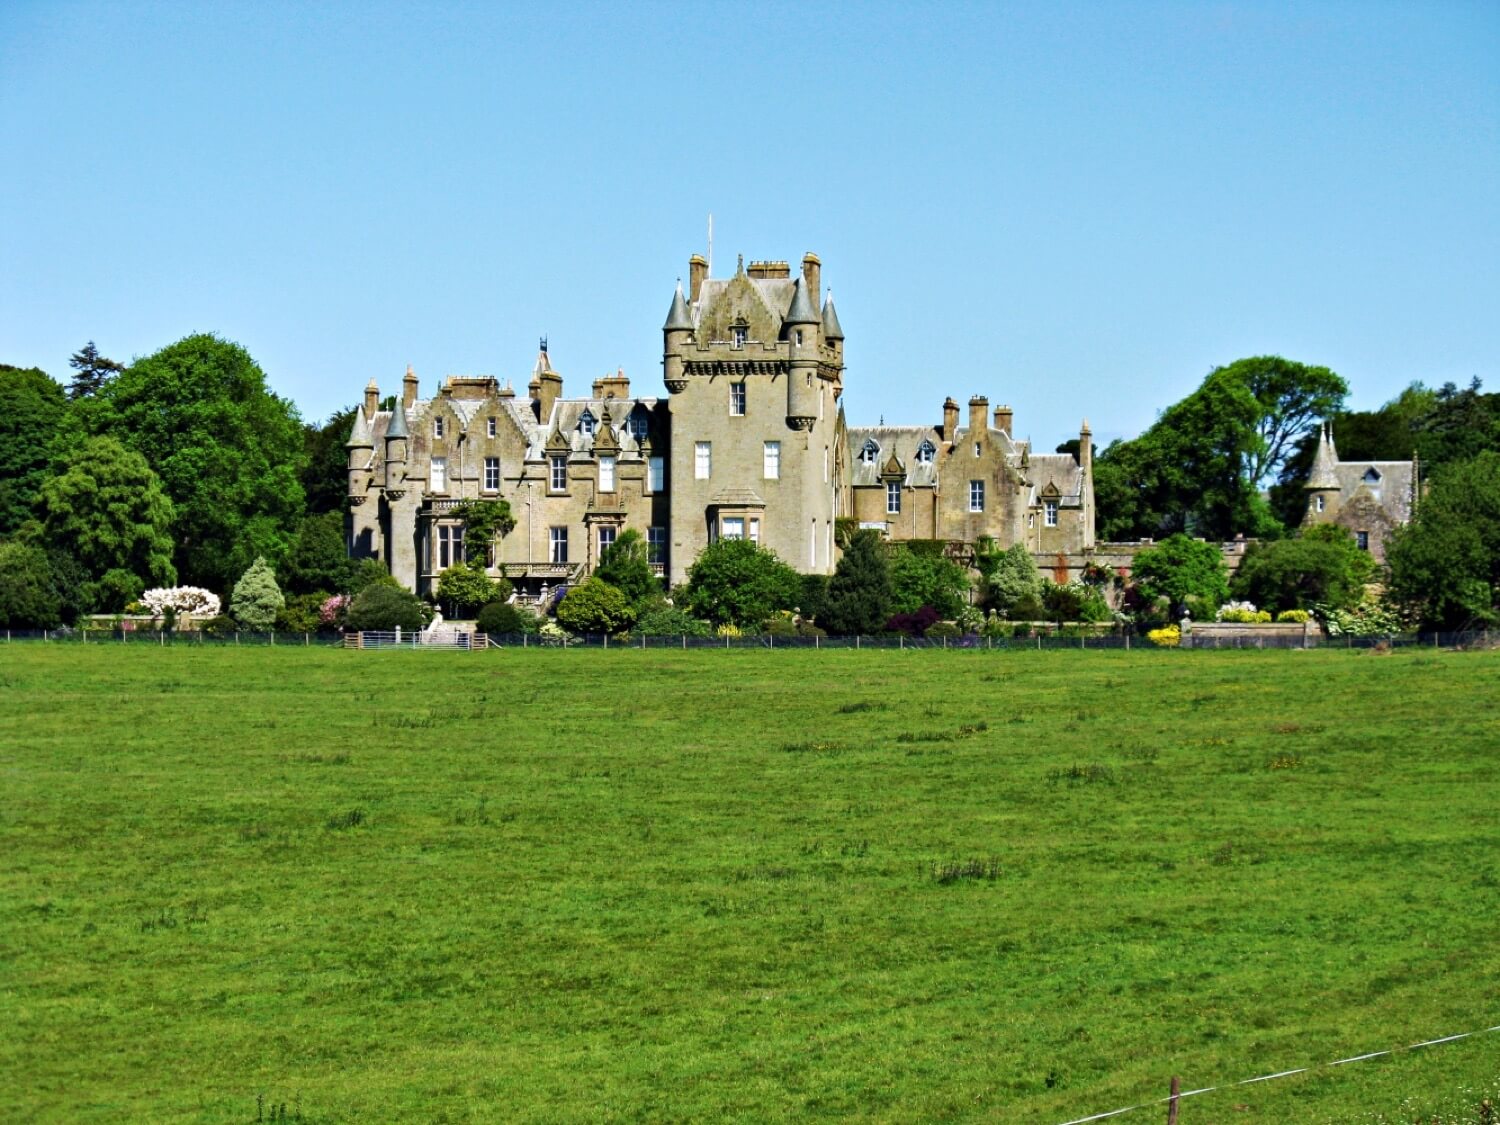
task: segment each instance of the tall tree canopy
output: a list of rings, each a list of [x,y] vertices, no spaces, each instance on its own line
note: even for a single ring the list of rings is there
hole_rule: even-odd
[[[1500,617],[1500,452],[1486,451],[1472,459],[1450,465],[1434,479],[1430,492],[1419,504],[1413,523],[1396,530],[1387,549],[1391,593],[1418,610],[1426,623],[1447,628],[1494,624]]]
[[[33,368],[26,369],[0,364],[0,483],[0,536],[11,535],[29,516],[38,490],[48,475],[53,441],[67,408],[63,387],[43,371]]]
[[[347,500],[349,451],[345,448],[352,428],[356,408],[350,407],[335,412],[321,425],[306,423],[303,428],[304,447],[307,459],[302,479],[307,511],[312,514],[345,510]]]
[[[872,634],[881,631],[892,612],[893,590],[885,544],[879,532],[867,529],[856,532],[829,581],[826,605],[822,620],[829,633],[844,635]]]
[[[124,370],[124,365],[100,354],[94,342],[90,339],[84,347],[70,357],[69,364],[76,372],[68,387],[68,398],[72,400],[96,394],[109,380]]]
[[[172,503],[144,458],[108,436],[88,439],[64,464],[62,471],[42,485],[37,504],[47,543],[71,553],[95,579],[112,570],[124,570],[150,584],[170,585],[176,580],[172,559],[173,543],[170,530],[174,514]]]
[[[78,400],[67,424],[77,444],[87,435],[108,435],[147,458],[175,504],[176,566],[182,581],[225,591],[258,555],[278,564],[293,546],[304,499],[300,478],[305,458],[302,429],[294,406],[267,390],[264,373],[243,347],[210,334],[190,336],[134,363],[92,396]]]
[[[1297,439],[1314,428],[1316,424],[1341,410],[1349,389],[1345,380],[1326,367],[1307,365],[1275,356],[1258,356],[1239,360],[1213,372],[1239,382],[1253,395],[1261,411],[1255,427],[1258,439],[1249,451],[1246,472],[1250,484],[1257,489],[1263,487],[1281,467],[1293,451]]]

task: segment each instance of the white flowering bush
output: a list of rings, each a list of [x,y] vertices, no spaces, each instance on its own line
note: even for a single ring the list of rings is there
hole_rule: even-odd
[[[155,588],[144,591],[139,600],[140,605],[149,613],[158,617],[163,616],[168,607],[178,615],[204,619],[218,616],[221,612],[221,603],[218,596],[203,588],[187,586],[166,588]]]
[[[1271,623],[1272,617],[1269,611],[1261,611],[1250,601],[1230,601],[1221,606],[1217,611],[1216,620],[1220,622],[1239,623]]]

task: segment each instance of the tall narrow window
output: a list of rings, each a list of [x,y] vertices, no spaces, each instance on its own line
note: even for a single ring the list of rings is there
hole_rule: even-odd
[[[901,483],[893,481],[886,484],[887,514],[898,514],[901,510]]]
[[[781,446],[779,441],[766,441],[763,447],[763,479],[779,479],[780,457]]]
[[[497,420],[494,416],[487,419],[487,437],[494,439],[497,435]]]
[[[1314,507],[1316,512],[1324,512],[1326,505],[1326,497],[1319,495],[1314,498]]]
[[[433,436],[436,438],[443,438],[445,433],[445,419],[441,417],[434,418],[433,429]]]
[[[984,511],[985,495],[985,482],[981,480],[970,480],[970,490],[969,511],[974,512],[980,512]]]
[[[436,570],[440,571],[462,562],[462,529],[455,525],[442,524],[437,527],[436,546]]]
[[[648,459],[648,487],[653,492],[660,492],[664,490],[664,458],[660,456],[653,456]]]
[[[695,442],[695,478],[702,480],[710,479],[711,473],[711,443],[705,441]]]
[[[1365,551],[1369,551],[1369,535],[1368,531],[1361,530],[1356,532],[1356,545],[1359,550]]]
[[[613,526],[601,526],[598,533],[599,549],[599,555],[601,559],[606,551],[615,543],[617,535],[617,528]]]
[[[568,563],[568,529],[564,526],[554,526],[549,529],[549,560],[553,563]]]
[[[483,467],[483,487],[486,492],[498,492],[500,485],[500,461],[498,457],[485,457]]]
[[[861,448],[859,456],[860,461],[865,464],[874,464],[879,454],[879,448],[873,439],[868,439]]]
[[[829,482],[830,477],[829,460],[829,449],[825,446],[823,453],[823,477],[825,484]]]
[[[552,491],[556,492],[565,491],[567,487],[567,459],[565,455],[551,455],[550,460],[550,486]]]
[[[748,523],[748,533],[750,541],[757,544],[760,544],[761,524],[760,518],[750,517]]]
[[[1058,502],[1054,500],[1048,500],[1044,502],[1044,524],[1048,527],[1054,527],[1058,525]]]
[[[647,538],[648,550],[648,561],[652,563],[665,563],[666,559],[667,546],[666,531],[665,527],[656,526],[648,528]]]
[[[737,382],[729,384],[730,396],[730,415],[735,416],[743,416],[746,412],[746,384],[742,382]]]
[[[731,328],[731,347],[737,350],[743,348],[747,341],[747,326],[738,325]]]
[[[430,479],[429,486],[431,492],[438,493],[446,492],[446,459],[441,457],[433,457],[430,463]]]
[[[815,569],[817,564],[816,559],[816,547],[817,543],[816,526],[815,518],[811,523],[810,528],[809,551],[809,567]]]
[[[602,492],[613,492],[616,486],[615,479],[616,460],[614,456],[604,455],[599,458],[599,487]]]

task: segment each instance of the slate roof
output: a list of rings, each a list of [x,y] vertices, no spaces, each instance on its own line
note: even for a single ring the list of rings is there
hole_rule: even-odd
[[[848,427],[847,443],[852,459],[851,485],[858,487],[879,484],[889,458],[894,456],[905,470],[903,482],[907,487],[930,487],[936,483],[938,464],[941,448],[939,430],[930,426],[878,426],[874,427]],[[925,464],[918,463],[917,453],[924,440],[932,442],[934,452],[932,462]],[[859,456],[867,441],[875,441],[878,453],[873,463],[865,463]]]
[[[1029,461],[1028,476],[1032,483],[1030,506],[1039,506],[1050,484],[1056,489],[1060,506],[1066,508],[1081,507],[1084,478],[1082,468],[1071,454],[1053,454],[1031,454]]]
[[[1367,494],[1388,513],[1394,522],[1403,524],[1410,521],[1413,478],[1413,463],[1409,461],[1390,462],[1376,461],[1349,462],[1339,461],[1335,468],[1340,493],[1339,506],[1346,507],[1361,494]],[[1377,481],[1365,481],[1365,475],[1372,469],[1380,476]]]

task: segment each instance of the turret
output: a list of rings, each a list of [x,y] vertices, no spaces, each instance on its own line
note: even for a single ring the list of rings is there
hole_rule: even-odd
[[[822,317],[822,333],[824,341],[834,352],[837,359],[841,365],[843,359],[844,337],[834,304],[832,293],[830,289],[823,304]]]
[[[374,446],[372,432],[367,418],[374,412],[361,408],[356,408],[354,421],[346,447],[348,451],[348,495],[362,497]]]
[[[1338,458],[1330,427],[1325,422],[1320,429],[1319,443],[1312,468],[1304,488],[1308,496],[1308,507],[1304,522],[1313,523],[1330,521],[1338,506],[1341,488],[1336,471]]]
[[[407,459],[409,433],[407,423],[405,406],[399,401],[395,406],[385,433],[385,463],[384,486],[387,490],[396,489],[404,488],[404,465]]]
[[[686,388],[685,363],[684,354],[693,333],[693,322],[679,279],[666,321],[663,326],[664,342],[664,380],[669,392],[677,393]],[[694,276],[693,287],[695,298],[701,283],[701,277]],[[691,267],[696,270],[699,256],[695,255]]]
[[[1086,476],[1091,472],[1092,460],[1092,440],[1091,431],[1087,418],[1084,418],[1080,429],[1079,462],[1082,471]]]
[[[783,321],[783,332],[789,345],[790,369],[787,390],[787,422],[794,430],[810,430],[818,417],[818,401],[821,389],[818,383],[818,339],[821,320],[808,293],[807,280],[803,277],[796,280],[792,301]]]

